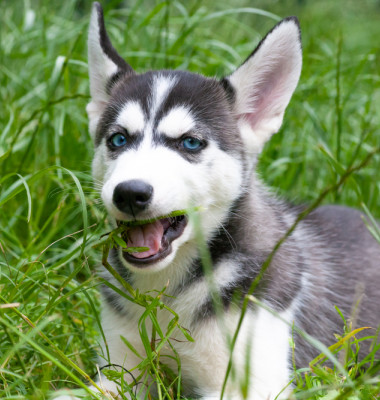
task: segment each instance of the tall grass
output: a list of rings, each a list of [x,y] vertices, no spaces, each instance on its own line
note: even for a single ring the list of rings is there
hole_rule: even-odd
[[[102,255],[92,247],[107,229],[106,217],[89,174],[92,150],[84,109],[88,98],[86,34],[91,2],[69,0],[62,2],[16,0],[2,2],[1,13],[0,90],[2,102],[0,120],[0,398],[46,398],[57,388],[82,386],[83,394],[88,392],[84,384],[97,373],[95,363],[102,331],[98,317],[98,286],[102,283],[94,271]],[[290,201],[314,203],[330,187],[322,199],[360,208],[365,212],[374,235],[380,237],[370,220],[380,217],[379,149],[380,137],[380,44],[380,4],[373,0],[360,2],[328,1],[226,1],[219,5],[209,0],[174,1],[134,0],[125,4],[119,1],[104,2],[108,30],[115,46],[138,72],[154,68],[173,68],[186,69],[212,76],[222,76],[232,71],[251,51],[262,35],[282,17],[298,14],[303,29],[304,65],[300,84],[287,111],[282,129],[265,148],[260,160],[259,168],[264,180]],[[341,347],[349,356],[339,359],[342,369],[323,368],[323,360],[314,360],[309,369],[297,372],[294,377],[296,398],[331,399],[372,399],[380,394],[379,363],[374,356],[380,345],[374,343],[373,351],[365,360],[370,367],[366,372],[355,356],[360,343],[354,336],[346,336],[332,352]],[[152,352],[148,365],[155,367],[163,399],[180,393],[180,379],[165,368]],[[159,305],[156,295],[146,301]]]

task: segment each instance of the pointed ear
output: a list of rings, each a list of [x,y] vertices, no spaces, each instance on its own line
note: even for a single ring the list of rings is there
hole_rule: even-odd
[[[95,135],[96,128],[100,117],[109,99],[109,92],[113,84],[121,77],[127,74],[134,74],[133,70],[117,52],[112,45],[106,31],[104,23],[103,11],[101,5],[97,2],[93,3],[88,38],[88,58],[91,101],[86,108],[89,118],[90,135]]]
[[[243,64],[233,73],[229,77],[225,78],[233,88],[234,107],[241,133],[249,151],[253,153],[259,152],[272,134],[277,132],[281,126],[285,110],[297,85],[301,71],[302,61],[302,53],[299,24],[296,17],[290,17],[283,20],[272,29]]]

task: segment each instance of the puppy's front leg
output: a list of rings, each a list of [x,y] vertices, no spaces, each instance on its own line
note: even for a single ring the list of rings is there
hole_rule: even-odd
[[[101,366],[110,365],[108,369],[119,371],[122,375],[121,384],[119,385],[109,380],[102,373],[98,380],[99,386],[109,391],[117,394],[120,390],[127,398],[129,390],[126,386],[135,383],[135,380],[141,371],[133,369],[140,363],[145,355],[145,351],[138,329],[138,321],[129,318],[128,315],[122,315],[108,304],[104,301],[102,313],[102,325],[106,342],[102,346],[102,353],[109,356],[109,360],[102,360]],[[136,394],[139,399],[144,399],[144,393],[141,393],[143,388],[140,384]],[[128,342],[142,358],[140,358],[126,346],[125,342]]]

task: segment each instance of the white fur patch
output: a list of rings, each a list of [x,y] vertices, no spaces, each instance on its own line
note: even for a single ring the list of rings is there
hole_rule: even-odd
[[[151,122],[154,119],[155,115],[158,110],[160,106],[166,98],[170,91],[174,86],[177,80],[173,77],[166,77],[161,75],[154,78],[152,90],[152,96],[150,104],[150,118]]]
[[[289,346],[289,340],[291,336],[291,328],[285,321],[292,322],[293,312],[291,308],[281,313],[278,317],[263,308],[259,308],[255,311],[248,311],[243,321],[234,352],[233,363],[234,377],[230,375],[227,387],[226,399],[242,399],[240,387],[248,370],[249,393],[247,399],[256,400],[274,400],[290,381]],[[228,340],[235,331],[240,313],[232,310],[224,314],[223,320],[218,323],[215,319],[205,321],[192,335],[196,341],[193,345],[188,345],[178,349],[181,356],[183,370],[187,370],[192,381],[196,382],[202,399],[215,399],[219,398],[228,358]],[[285,399],[289,394],[289,390],[285,390],[277,399]],[[250,363],[247,369],[247,359]]]
[[[125,128],[129,133],[133,133],[142,132],[146,124],[144,113],[139,103],[135,101],[130,101],[124,105],[122,109],[117,118],[116,123],[121,126]]]
[[[86,105],[86,110],[89,120],[89,131],[92,138],[94,139],[95,137],[97,126],[101,116],[104,109],[104,105],[100,102],[92,101]]]
[[[292,306],[277,316],[264,308],[258,307],[255,311],[249,310],[244,319],[235,348],[233,360],[233,373],[228,382],[226,399],[242,399],[239,389],[244,380],[245,374],[249,373],[249,390],[248,399],[257,400],[274,400],[279,393],[287,386],[290,380],[290,350],[289,341],[291,337],[291,324],[294,318],[294,307]],[[222,316],[223,320],[210,319],[201,324],[193,334],[196,343],[177,347],[181,357],[183,370],[187,371],[192,381],[196,382],[202,399],[214,399],[220,398],[220,390],[224,377],[228,356],[228,342],[236,328],[240,312],[232,309]],[[204,299],[206,290],[202,284],[179,297],[174,308],[180,312],[181,322],[194,307],[194,302]],[[222,276],[229,270],[233,274],[235,267],[233,261],[225,261],[221,268],[221,276],[215,278],[219,284],[224,280]],[[278,399],[285,399],[289,394],[289,389],[282,392]],[[194,295],[198,294],[200,298],[193,296],[189,298],[190,291]],[[187,308],[183,306],[187,303]]]
[[[256,399],[274,399],[286,386],[290,380],[290,347],[289,342],[291,338],[291,328],[284,320],[292,324],[294,318],[292,307],[282,313],[278,317],[263,308],[259,308],[254,318],[254,323],[251,327],[245,334],[247,342],[252,340],[251,351],[251,367],[253,378],[251,381],[251,392],[249,398]],[[290,392],[286,391],[278,398],[285,399]]]
[[[107,171],[107,150],[103,139],[103,143],[100,144],[95,150],[94,159],[93,157],[92,166],[92,173],[94,182],[97,187],[103,183],[104,177]]]
[[[165,134],[167,136],[174,138],[178,138],[183,134],[192,130],[195,128],[195,121],[189,109],[183,106],[179,106],[172,109],[163,117],[159,124],[157,129],[159,133]]]

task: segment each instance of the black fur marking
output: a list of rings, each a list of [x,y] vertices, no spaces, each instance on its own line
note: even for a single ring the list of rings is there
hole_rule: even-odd
[[[121,296],[105,284],[101,286],[101,292],[104,297],[105,301],[109,304],[111,308],[117,311],[120,315],[125,316],[128,311],[126,305],[128,301]],[[123,265],[119,258],[117,249],[114,248],[110,250],[108,261],[112,266],[125,281],[131,284],[132,283],[130,271]],[[113,283],[115,286],[120,287],[120,285],[110,277],[108,271],[102,271],[103,277]]]
[[[109,134],[110,130],[115,123],[123,107],[128,101],[137,101],[141,106],[145,119],[148,119],[149,111],[149,106],[148,99],[150,92],[150,84],[151,79],[146,80],[141,78],[139,75],[129,76],[124,75],[115,83],[111,90],[111,97],[98,125],[95,140],[95,146],[99,146],[103,138]]]
[[[105,54],[117,65],[119,69],[129,74],[133,74],[134,70],[126,62],[117,52],[113,46],[108,36],[105,26],[104,19],[103,10],[99,2],[95,2],[93,6],[96,8],[98,18],[99,32],[99,41],[102,49]]]
[[[161,119],[175,107],[182,106],[189,109],[195,120],[196,126],[195,130],[205,137],[213,139],[218,145],[221,150],[240,156],[239,150],[241,149],[242,145],[239,135],[236,132],[235,122],[231,116],[231,108],[225,91],[218,81],[195,74],[183,71],[158,71],[157,73],[164,76],[169,74],[176,78],[176,83],[161,106],[156,116],[154,125],[156,129]]]
[[[114,310],[119,314],[123,316],[127,315],[126,314],[124,305],[121,304],[122,297],[117,293],[105,284],[102,284],[100,288],[101,289],[101,293],[106,303]]]
[[[121,76],[119,80],[114,85],[111,90],[111,96],[107,106],[98,125],[95,140],[95,145],[97,146],[102,142],[103,137],[107,135],[111,126],[115,124],[120,112],[125,104],[130,101],[135,101],[139,103],[144,114],[144,118],[148,120],[149,110],[149,99],[153,77],[153,73],[148,73],[143,75],[127,75]]]
[[[236,91],[235,90],[228,79],[226,78],[222,78],[220,81],[220,83],[225,91],[227,96],[227,98],[231,105],[234,104],[236,95]]]
[[[114,123],[122,106],[129,101],[135,101],[140,104],[147,120],[150,113],[150,102],[153,84],[155,77],[173,77],[177,81],[157,112],[153,126],[153,139],[158,145],[162,145],[166,142],[157,131],[157,127],[162,118],[175,107],[182,106],[189,108],[195,120],[196,125],[195,130],[198,136],[203,136],[207,142],[208,137],[214,140],[220,149],[241,159],[243,154],[242,140],[236,130],[235,122],[231,114],[231,108],[225,91],[218,81],[187,72],[161,70],[163,71],[151,71],[141,75],[121,76],[111,89],[111,98],[99,124],[94,144],[99,145],[109,125]],[[188,160],[196,158],[189,155]],[[209,107],[204,107],[205,102]]]
[[[113,267],[126,282],[130,283],[132,282],[131,277],[131,272],[124,266],[119,257],[118,250],[116,249],[111,249],[110,252],[109,261],[110,263]]]
[[[110,95],[113,87],[126,75],[125,71],[118,70],[115,74],[114,73],[108,81],[106,87],[106,92],[109,96]]]

